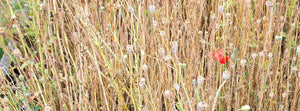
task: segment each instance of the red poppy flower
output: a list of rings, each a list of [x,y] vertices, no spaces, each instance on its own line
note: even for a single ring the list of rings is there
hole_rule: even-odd
[[[220,49],[218,50],[217,50],[213,52],[212,53],[213,58],[219,62],[219,63],[223,64],[227,63],[225,62],[230,58],[228,56],[224,56],[223,51],[224,50]]]

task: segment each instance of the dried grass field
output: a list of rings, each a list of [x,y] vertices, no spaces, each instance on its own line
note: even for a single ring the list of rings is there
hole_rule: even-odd
[[[215,111],[240,111],[244,110],[261,111],[300,111],[300,0],[294,0],[0,0],[0,111],[13,111],[17,110],[38,111],[84,111],[88,110],[117,111]]]

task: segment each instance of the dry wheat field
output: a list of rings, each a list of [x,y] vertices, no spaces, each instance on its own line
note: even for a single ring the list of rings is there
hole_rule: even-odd
[[[18,110],[35,111],[87,111],[91,110],[108,111],[234,111],[300,111],[300,0],[294,0],[0,0],[0,111],[14,111]]]

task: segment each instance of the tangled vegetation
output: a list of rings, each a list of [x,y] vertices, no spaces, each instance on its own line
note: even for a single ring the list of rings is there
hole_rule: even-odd
[[[159,0],[23,0],[0,0],[0,69],[0,111],[21,110],[47,111],[58,110],[101,110],[105,111],[122,110],[140,110],[144,111],[171,110],[187,111],[200,110],[213,110],[224,111],[241,110],[274,111],[300,111],[300,88],[300,0]]]

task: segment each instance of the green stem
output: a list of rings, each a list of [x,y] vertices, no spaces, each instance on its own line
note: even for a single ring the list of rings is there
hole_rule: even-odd
[[[223,82],[220,87],[219,87],[215,97],[214,100],[212,108],[212,111],[216,110],[215,109],[216,104],[218,96],[221,90],[221,89],[225,84],[227,80],[223,81]]]

